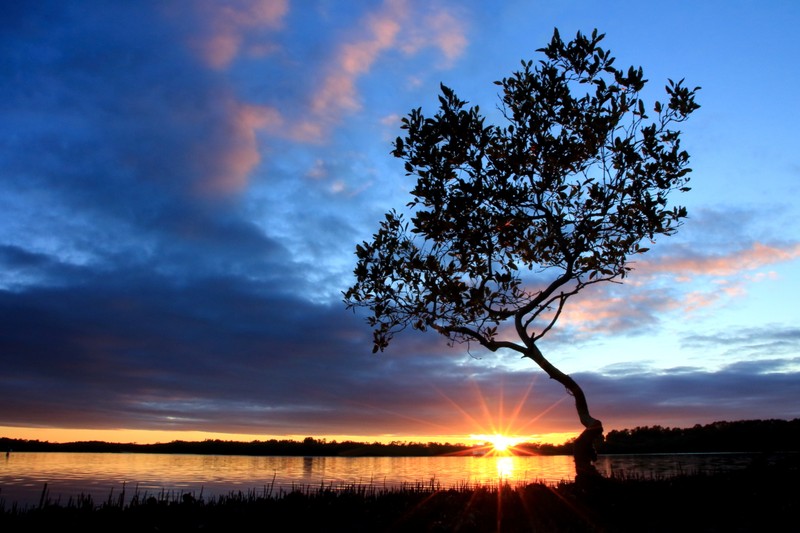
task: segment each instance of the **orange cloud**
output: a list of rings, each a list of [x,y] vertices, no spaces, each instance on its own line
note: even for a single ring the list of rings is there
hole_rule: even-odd
[[[441,10],[431,14],[410,14],[406,0],[387,0],[377,11],[366,16],[359,31],[354,32],[362,37],[340,45],[326,76],[312,99],[311,108],[313,119],[304,123],[303,132],[321,135],[328,124],[336,120],[343,114],[361,109],[356,84],[358,78],[369,72],[381,54],[389,50],[398,49],[408,54],[416,53],[420,48],[431,46],[439,48],[448,61],[452,61],[462,53],[467,41],[460,23],[452,14]],[[309,124],[318,124],[319,128],[312,128]],[[318,140],[318,136],[313,138],[309,135],[308,140]]]
[[[733,290],[730,288],[720,291],[705,292],[699,291],[692,291],[683,296],[682,307],[688,312],[692,312],[697,311],[702,308],[710,307],[718,303],[725,296],[736,296],[744,294],[744,290],[741,286]]]
[[[239,52],[246,32],[260,28],[269,28],[274,29],[280,26],[283,18],[288,11],[288,0],[198,0],[191,4],[201,15],[206,29],[204,35],[194,38],[191,45],[211,68],[220,69],[227,66]],[[265,49],[262,45],[259,49]]]
[[[441,50],[447,59],[451,61],[455,59],[462,54],[467,44],[467,40],[464,33],[464,30],[459,21],[448,12],[440,11],[429,19],[429,26],[433,31],[429,33],[432,37],[432,39]]]
[[[402,47],[407,54],[416,53],[419,49],[432,46],[437,48],[441,51],[448,63],[453,61],[462,54],[467,44],[464,28],[460,20],[447,11],[437,10],[423,17],[420,25],[416,26]]]
[[[333,68],[313,100],[312,107],[315,114],[327,114],[333,111],[358,109],[359,105],[356,97],[355,80],[370,69],[379,54],[393,45],[400,30],[400,21],[407,17],[404,3],[397,0],[388,0],[380,11],[367,17],[366,28],[367,35],[362,39],[343,45],[340,49]]]
[[[209,156],[200,155],[200,159],[206,167],[207,178],[200,183],[199,192],[203,195],[228,195],[238,193],[246,187],[250,172],[261,160],[257,139],[257,131],[266,128],[278,128],[284,121],[277,110],[269,107],[252,105],[232,101],[227,104],[228,130],[224,145],[220,147],[218,152]]]
[[[637,325],[652,322],[652,314],[673,310],[682,306],[680,302],[656,291],[633,293],[624,297],[605,297],[600,290],[596,290],[591,294],[586,294],[567,303],[559,320],[559,326],[566,326],[574,328],[583,333],[599,331],[611,332],[631,329]]]
[[[673,257],[650,263],[643,263],[636,267],[633,277],[637,280],[629,285],[629,295],[624,297],[612,297],[604,291],[608,287],[596,286],[584,291],[582,295],[567,304],[558,325],[570,326],[581,332],[616,331],[640,327],[642,323],[650,323],[660,313],[677,310],[690,313],[719,304],[728,300],[746,295],[746,284],[774,278],[774,273],[759,273],[752,275],[747,272],[772,264],[800,258],[800,244],[778,246],[753,243],[749,249],[735,251],[722,256]],[[673,284],[671,289],[652,288],[652,278],[665,274],[670,275],[681,284],[693,281],[694,276],[713,276],[712,287],[686,291]]]
[[[735,251],[723,256],[672,257],[655,262],[642,263],[637,269],[647,273],[673,273],[677,276],[681,276],[688,280],[687,274],[710,276],[730,276],[749,270],[753,270],[771,264],[793,260],[800,257],[800,244],[789,245],[784,247],[767,245],[756,242],[748,249]]]

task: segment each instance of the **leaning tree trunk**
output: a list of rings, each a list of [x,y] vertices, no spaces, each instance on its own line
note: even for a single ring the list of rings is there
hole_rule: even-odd
[[[585,395],[579,385],[569,376],[551,364],[543,355],[535,344],[529,343],[527,356],[545,371],[549,377],[561,383],[574,398],[576,408],[580,421],[585,428],[574,444],[574,456],[576,471],[576,481],[580,482],[588,478],[593,478],[600,475],[594,464],[597,458],[594,443],[604,433],[601,421],[594,418],[590,415]]]

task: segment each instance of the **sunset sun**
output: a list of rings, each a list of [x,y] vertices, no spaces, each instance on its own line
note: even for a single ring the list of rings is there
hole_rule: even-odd
[[[513,447],[517,444],[520,443],[523,439],[506,435],[495,433],[497,434],[485,435],[470,435],[473,439],[484,443],[488,449],[488,453],[499,455],[506,455],[514,453]]]
[[[494,450],[498,452],[506,452],[514,444],[513,439],[504,435],[494,435],[489,441],[492,445]]]

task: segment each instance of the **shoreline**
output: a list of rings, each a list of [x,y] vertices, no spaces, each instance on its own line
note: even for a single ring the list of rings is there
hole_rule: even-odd
[[[0,528],[5,532],[75,528],[84,531],[226,531],[261,523],[280,530],[288,527],[312,531],[578,531],[753,531],[778,530],[793,522],[800,493],[796,480],[800,472],[800,461],[796,459],[773,465],[755,466],[739,471],[712,474],[698,473],[665,478],[618,475],[581,482],[534,483],[511,485],[444,487],[422,483],[402,489],[384,490],[378,486],[298,487],[294,490],[233,492],[226,496],[210,498],[175,494],[163,496],[141,494],[123,505],[124,495],[112,495],[98,503],[89,498],[71,500],[68,505],[54,504],[44,494],[39,505],[25,509],[0,504]]]
[[[218,456],[165,454],[158,458],[147,454],[89,453],[88,457],[76,452],[21,452],[12,455],[0,480],[0,500],[7,506],[31,507],[46,499],[54,504],[65,504],[72,499],[88,496],[101,503],[112,497],[120,506],[146,493],[162,499],[189,494],[194,498],[207,500],[227,495],[232,491],[263,494],[265,489],[274,494],[278,491],[323,489],[337,491],[357,488],[368,491],[417,489],[435,483],[436,489],[492,487],[499,482],[517,486],[535,483],[551,484],[568,483],[575,481],[574,459],[570,457],[500,456],[487,457],[447,456],[433,458],[297,457],[281,457],[243,458]],[[715,474],[769,469],[779,465],[800,464],[800,452],[781,453],[618,454],[599,456],[596,465],[601,476],[617,479],[665,479],[695,474]]]

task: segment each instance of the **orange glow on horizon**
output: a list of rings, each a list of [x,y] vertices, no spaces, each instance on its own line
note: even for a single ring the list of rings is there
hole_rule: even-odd
[[[193,441],[216,440],[246,442],[258,440],[264,441],[273,439],[301,441],[310,436],[319,440],[344,442],[348,441],[372,443],[377,442],[387,444],[393,442],[431,442],[470,445],[481,442],[490,443],[495,435],[469,435],[461,434],[439,435],[398,435],[394,434],[372,435],[339,434],[321,435],[284,435],[252,434],[192,431],[143,430],[135,429],[91,429],[0,426],[0,437],[13,439],[46,441],[56,443],[98,441],[121,443],[150,444],[177,441]],[[577,433],[548,433],[521,437],[501,436],[510,443],[507,448],[523,442],[539,442],[559,445],[567,440],[575,437]],[[496,445],[492,444],[492,449],[498,449]]]
[[[563,400],[559,400],[534,416],[523,415],[523,409],[533,389],[535,379],[512,406],[506,406],[502,386],[498,395],[487,397],[476,382],[472,382],[476,403],[470,408],[461,405],[440,391],[441,396],[462,419],[460,424],[451,420],[447,427],[432,424],[425,420],[398,413],[393,414],[413,421],[434,426],[441,431],[416,435],[389,433],[368,435],[343,432],[339,434],[316,434],[312,432],[300,434],[233,433],[223,432],[182,430],[154,430],[121,428],[102,429],[0,426],[0,437],[25,440],[38,440],[56,443],[98,441],[114,443],[151,444],[177,441],[198,442],[214,440],[244,442],[276,440],[301,441],[308,437],[329,442],[390,443],[432,443],[460,445],[473,447],[470,453],[476,452],[485,455],[507,456],[529,453],[516,447],[522,443],[543,443],[559,445],[571,438],[577,437],[577,433],[560,433],[548,431],[540,426],[540,419]],[[537,432],[531,432],[535,424]]]

